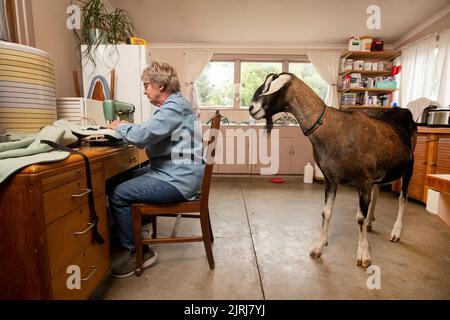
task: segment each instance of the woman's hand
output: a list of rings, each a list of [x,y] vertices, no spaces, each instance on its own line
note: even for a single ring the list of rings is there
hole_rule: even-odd
[[[119,125],[124,123],[129,124],[131,123],[125,120],[115,120],[109,124],[108,127],[110,129],[116,130]]]

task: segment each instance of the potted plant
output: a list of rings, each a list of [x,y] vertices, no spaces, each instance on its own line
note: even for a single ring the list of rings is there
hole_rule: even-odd
[[[108,43],[113,44],[125,43],[127,39],[134,34],[134,27],[130,21],[126,13],[123,9],[116,9],[107,16],[107,37]]]
[[[97,47],[101,44],[116,44],[127,41],[125,40],[132,35],[133,35],[134,27],[123,9],[119,9],[109,12],[102,0],[79,0],[81,12],[81,30],[74,30],[75,37],[79,46],[86,45],[86,47],[81,51],[82,59],[86,58],[95,64],[92,54],[92,49]]]

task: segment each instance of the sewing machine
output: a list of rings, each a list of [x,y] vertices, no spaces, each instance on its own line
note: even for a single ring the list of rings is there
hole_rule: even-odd
[[[104,100],[103,103],[103,113],[104,117],[107,122],[111,122],[117,119],[117,116],[121,120],[125,120],[130,122],[134,122],[134,118],[135,106],[132,104],[127,103],[115,100]]]

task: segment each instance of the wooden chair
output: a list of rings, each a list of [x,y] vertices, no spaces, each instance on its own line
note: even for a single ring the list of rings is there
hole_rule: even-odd
[[[214,240],[209,214],[209,195],[215,152],[220,124],[221,116],[217,111],[211,123],[211,132],[207,147],[206,159],[201,194],[198,200],[172,203],[152,204],[139,203],[132,205],[133,233],[136,249],[136,268],[135,273],[138,277],[143,273],[142,264],[142,250],[139,250],[143,244],[169,243],[192,242],[199,242],[203,240],[210,269],[214,269],[215,265],[211,245]],[[199,218],[202,232],[202,236],[182,237],[176,236],[181,218]],[[177,217],[170,237],[157,238],[157,216],[173,217]],[[152,226],[152,238],[143,238],[142,233],[142,216],[151,216]]]

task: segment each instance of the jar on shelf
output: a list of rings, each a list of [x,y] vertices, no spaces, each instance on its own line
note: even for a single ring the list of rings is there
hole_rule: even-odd
[[[370,52],[371,50],[372,42],[372,38],[370,37],[361,37],[360,40],[360,50],[362,51],[366,51]]]

